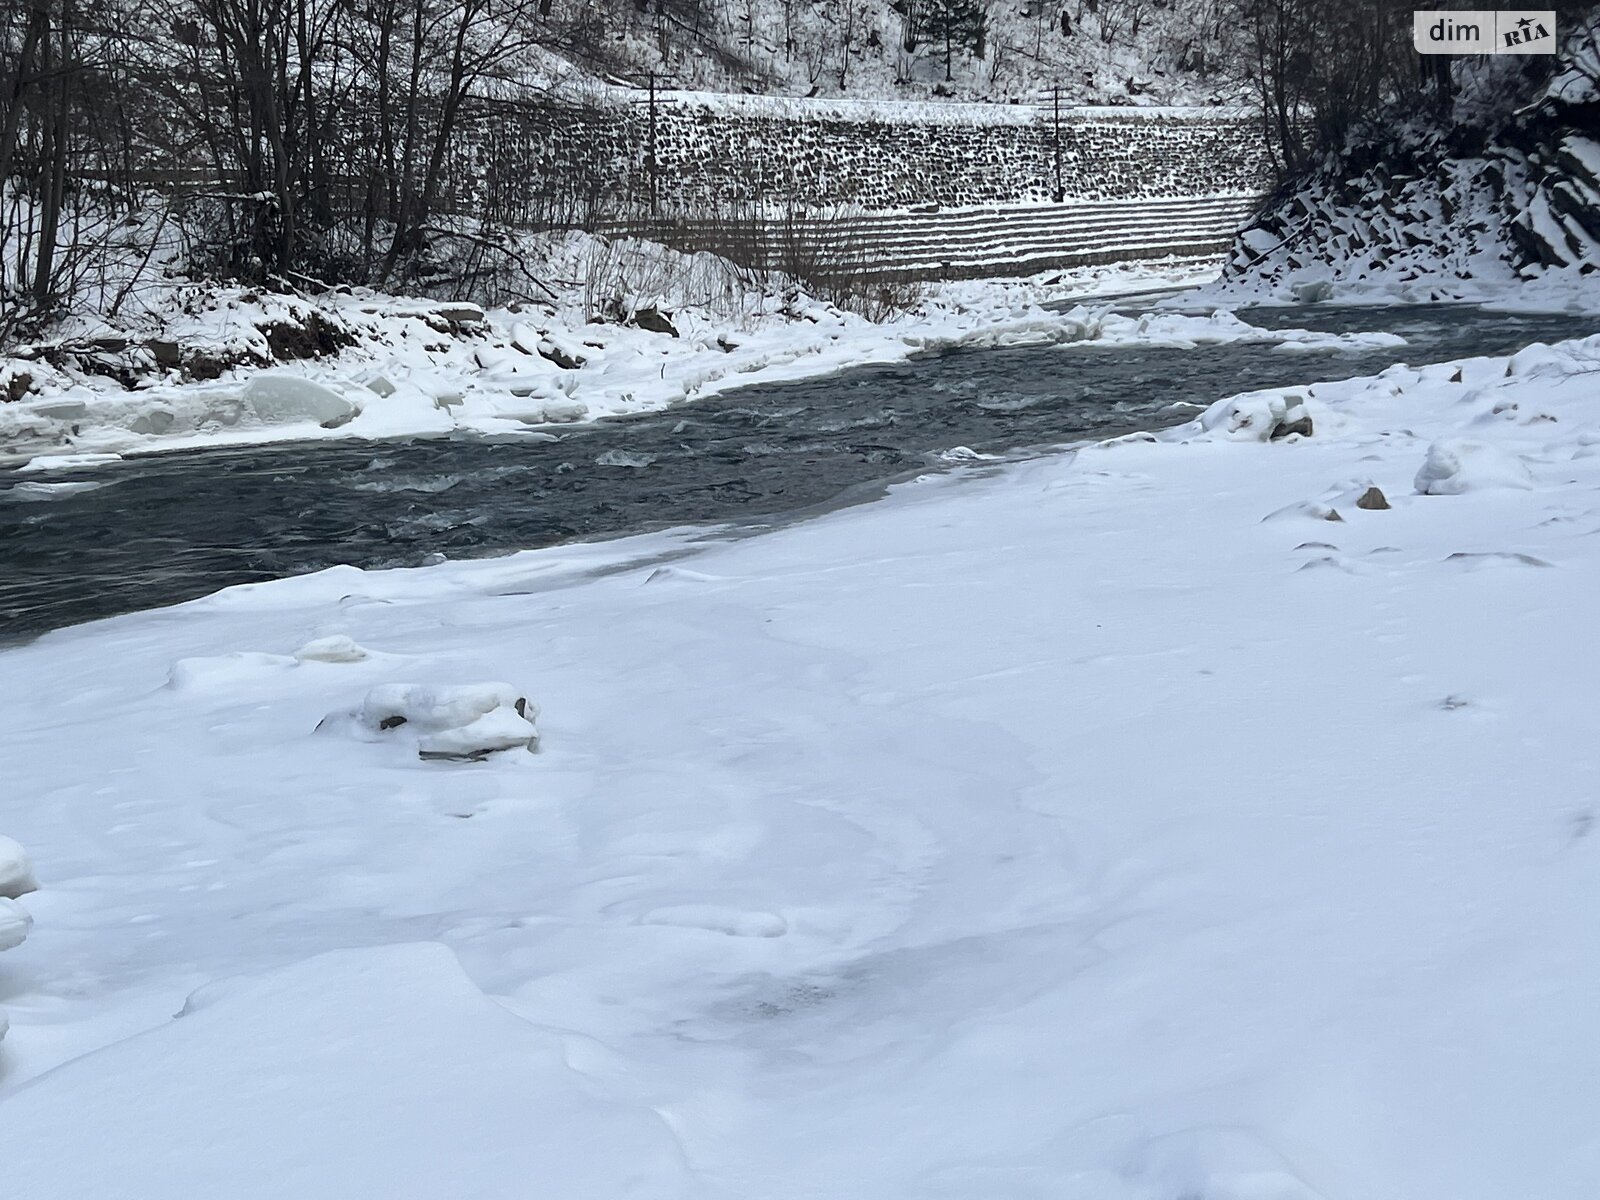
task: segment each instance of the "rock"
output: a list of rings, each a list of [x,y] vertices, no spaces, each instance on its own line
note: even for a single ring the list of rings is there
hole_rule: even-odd
[[[1263,518],[1263,522],[1285,520],[1298,518],[1320,520],[1330,522],[1342,522],[1343,518],[1337,509],[1325,504],[1307,501],[1288,505],[1269,514]]]
[[[1365,510],[1373,511],[1390,509],[1390,505],[1382,491],[1377,486],[1369,486],[1355,501],[1356,507]]]
[[[549,338],[543,338],[536,345],[537,354],[564,370],[575,370],[580,368],[587,362],[582,356],[571,353]]]
[[[261,422],[273,424],[313,420],[325,428],[335,428],[351,420],[360,410],[358,406],[331,389],[298,376],[276,373],[261,373],[252,377],[243,388],[242,398],[249,409]]]
[[[635,310],[632,316],[632,323],[644,330],[677,338],[678,332],[667,316],[653,306],[647,306]]]
[[[12,402],[20,401],[29,394],[33,386],[33,376],[26,372],[17,372],[10,377],[6,384],[6,399]]]
[[[1303,437],[1310,437],[1313,433],[1313,423],[1303,403],[1287,409],[1283,418],[1279,420],[1272,431],[1270,440],[1277,440],[1297,434]]]
[[[166,369],[179,367],[182,363],[182,349],[178,342],[169,339],[153,338],[145,341],[142,346],[150,355],[158,367]]]
[[[468,303],[458,303],[439,307],[434,311],[439,317],[453,325],[482,324],[486,319],[483,309],[477,305]]]

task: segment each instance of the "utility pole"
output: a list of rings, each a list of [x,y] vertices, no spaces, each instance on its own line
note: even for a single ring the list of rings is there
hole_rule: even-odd
[[[1054,202],[1059,204],[1064,200],[1064,193],[1061,134],[1061,104],[1062,86],[1055,85],[1050,88],[1053,104],[1053,139],[1055,184],[1053,194]]]
[[[649,191],[649,207],[652,218],[659,215],[658,111],[659,105],[659,85],[671,82],[668,76],[654,69],[614,78],[633,87],[643,86],[647,93],[648,112],[646,146],[646,167]]]
[[[647,164],[650,192],[650,211],[653,218],[659,215],[659,174],[657,152],[657,82],[660,77],[654,70],[647,72],[649,113],[648,134]]]

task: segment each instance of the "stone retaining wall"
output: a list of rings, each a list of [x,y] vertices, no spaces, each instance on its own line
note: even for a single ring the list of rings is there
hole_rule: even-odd
[[[1067,201],[1261,194],[1270,182],[1259,127],[1247,116],[1213,110],[1064,110],[1058,129],[1049,110],[1005,106],[859,105],[668,96],[652,106],[643,100],[576,105],[487,104],[480,109],[464,155],[452,165],[453,193],[475,199],[501,219],[574,221],[651,211],[652,199],[661,214],[824,211],[894,212],[921,208],[1038,203],[1055,199],[1058,152],[1062,195]]]

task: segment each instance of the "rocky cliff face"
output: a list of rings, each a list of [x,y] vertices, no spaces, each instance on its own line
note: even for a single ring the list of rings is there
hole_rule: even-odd
[[[1554,72],[1538,78],[1528,60],[1493,59],[1462,63],[1459,92],[1450,116],[1419,118],[1391,112],[1391,128],[1352,145],[1345,155],[1281,193],[1237,240],[1224,273],[1224,288],[1307,300],[1379,290],[1418,300],[1471,297],[1479,288],[1544,277],[1590,277],[1600,274],[1600,53],[1592,27],[1574,31]]]

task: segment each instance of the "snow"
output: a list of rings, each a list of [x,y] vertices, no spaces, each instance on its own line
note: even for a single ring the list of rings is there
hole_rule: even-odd
[[[23,907],[11,899],[0,897],[0,950],[10,950],[23,943],[31,928],[31,917]]]
[[[571,1196],[685,1196],[686,1174],[669,1127],[649,1106],[609,1099],[604,1053],[515,1017],[481,994],[442,945],[404,944],[336,952],[192,997],[175,1020],[58,1070],[8,1101],[0,1138],[9,1191],[18,1196],[127,1198],[165,1196],[339,1200],[351,1196],[500,1197],[512,1186]]]
[[[185,1196],[590,1197],[1207,1200],[1590,1200],[1600,1169],[1600,1042],[1592,1036],[1600,950],[1592,599],[1600,582],[1600,337],[1541,349],[1525,371],[1488,358],[1303,388],[1312,436],[1239,441],[1215,421],[904,482],[879,501],[753,535],[695,528],[407,571],[332,570],[56,632],[0,652],[7,761],[0,825],[27,841],[51,886],[29,900],[41,931],[0,966],[12,1027],[0,1065],[0,1151],[9,1190],[36,1200]],[[449,709],[397,685],[519,680],[543,706],[539,752],[426,762],[388,742],[314,733],[325,715]],[[1441,444],[1472,474],[1468,440],[1526,465],[1532,485],[1418,495],[1413,477]],[[370,649],[356,662],[299,661],[294,652],[329,637]],[[215,664],[186,688],[164,687],[180,659]],[[1391,508],[1354,504],[1373,485]]]

